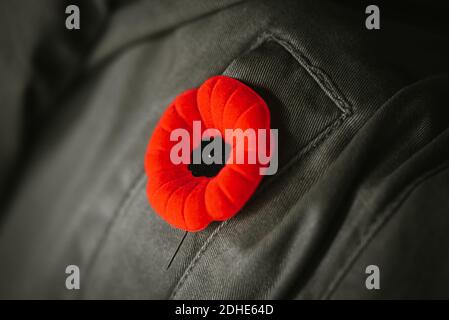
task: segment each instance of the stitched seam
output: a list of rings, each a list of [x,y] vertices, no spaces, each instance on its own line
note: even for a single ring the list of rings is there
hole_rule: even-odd
[[[352,107],[339,91],[336,86],[324,70],[312,64],[309,59],[288,40],[282,37],[281,35],[270,32],[265,32],[259,37],[257,46],[268,40],[274,41],[283,47],[286,51],[290,53],[295,60],[303,67],[328,96],[343,113],[352,113]]]
[[[401,207],[416,188],[429,179],[441,172],[449,168],[449,163],[445,163],[435,169],[424,174],[408,185],[399,197],[386,208],[386,214],[378,216],[361,238],[361,239],[351,255],[347,259],[343,266],[339,271],[337,275],[324,292],[324,293],[321,299],[329,299],[335,292],[362,252],[376,235],[387,223]]]
[[[327,75],[319,68],[311,65],[308,59],[301,53],[292,46],[288,41],[267,31],[257,38],[255,43],[251,46],[249,50],[238,56],[234,61],[238,59],[243,55],[251,52],[261,45],[261,44],[270,39],[278,43],[293,56],[293,57],[312,77],[322,89],[336,105],[342,113],[335,121],[326,127],[313,139],[284,165],[277,173],[275,178],[260,186],[253,195],[258,194],[270,184],[278,179],[284,173],[288,171],[296,161],[318,146],[326,139],[348,118],[353,114],[352,108],[346,100],[339,93]],[[212,233],[197,253],[181,277],[169,298],[174,299],[184,284],[186,280],[191,274],[195,266],[214,239],[229,220],[225,220]]]
[[[287,163],[276,175],[277,179],[272,179],[271,182],[265,184],[259,187],[256,191],[254,195],[258,194],[268,186],[268,185],[277,180],[280,175],[284,173],[298,160],[316,147],[329,136],[330,136],[332,132],[340,126],[346,118],[347,118],[352,114],[343,114],[338,119],[324,130],[317,138],[313,140],[304,148]],[[208,238],[204,244],[193,259],[175,287],[169,299],[174,299],[179,291],[182,287],[187,279],[193,271],[195,266],[202,256],[207,249],[209,245],[214,239],[218,234],[221,229],[226,225],[229,220],[226,220],[219,225]]]
[[[280,168],[276,174],[277,179],[271,179],[271,181],[277,180],[279,176],[283,175],[286,172],[292,168],[294,164],[307,154],[317,147],[330,136],[331,136],[334,131],[340,127],[343,123],[350,115],[346,114],[343,114],[333,122],[326,127],[312,140],[306,145],[297,153],[293,156],[288,161],[282,168]]]
[[[199,259],[201,258],[203,253],[205,252],[209,245],[215,237],[216,234],[226,225],[228,220],[223,222],[212,232],[212,233],[208,238],[189,265],[177,284],[169,298],[170,299],[174,299],[186,280],[190,275],[194,268],[194,267]]]

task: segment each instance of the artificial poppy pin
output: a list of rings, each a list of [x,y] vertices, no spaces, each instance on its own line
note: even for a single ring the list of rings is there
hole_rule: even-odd
[[[270,136],[270,112],[264,100],[248,86],[237,80],[226,76],[214,76],[206,81],[197,89],[192,89],[180,94],[168,107],[161,117],[152,134],[145,155],[145,170],[148,178],[147,187],[147,197],[154,210],[166,221],[173,226],[188,231],[198,231],[207,227],[210,222],[227,220],[239,212],[254,192],[261,181],[263,175],[262,171],[266,167],[271,155]]]

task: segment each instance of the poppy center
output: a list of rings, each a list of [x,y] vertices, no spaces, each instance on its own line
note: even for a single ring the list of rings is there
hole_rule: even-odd
[[[192,160],[188,167],[194,177],[212,177],[216,176],[225,165],[228,157],[230,149],[230,145],[225,142],[221,137],[211,137],[210,140],[202,140],[201,145],[192,151],[190,159]]]

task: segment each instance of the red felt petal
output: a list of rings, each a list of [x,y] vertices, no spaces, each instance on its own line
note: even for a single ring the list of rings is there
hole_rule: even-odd
[[[246,163],[242,164],[228,162],[216,176],[211,178],[201,177],[194,177],[188,169],[186,164],[173,164],[170,159],[170,150],[178,142],[170,140],[170,134],[174,129],[183,128],[192,135],[192,127],[193,121],[201,121],[202,132],[206,129],[217,129],[225,139],[225,129],[270,129],[270,116],[268,108],[262,98],[250,88],[237,80],[224,76],[216,76],[209,79],[198,89],[189,90],[179,95],[163,114],[152,134],[145,156],[145,170],[148,176],[147,193],[149,201],[153,208],[162,218],[175,227],[189,231],[198,231],[206,228],[209,223],[215,220],[220,221],[228,219],[235,215],[245,204],[254,192],[262,179],[260,172],[261,165],[257,162],[253,164]],[[246,156],[251,149],[246,141],[242,146],[234,143],[231,158],[238,150]],[[197,146],[190,144],[190,152]]]

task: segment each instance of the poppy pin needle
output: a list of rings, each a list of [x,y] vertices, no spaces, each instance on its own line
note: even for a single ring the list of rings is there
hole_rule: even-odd
[[[177,247],[177,248],[171,258],[166,268],[167,271],[170,267],[175,258],[183,243],[188,233],[188,231],[185,231],[185,232]]]

